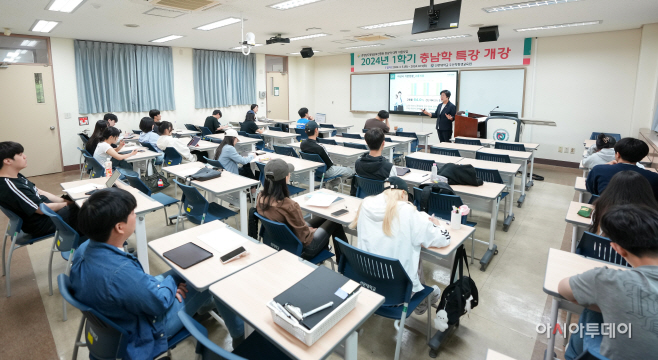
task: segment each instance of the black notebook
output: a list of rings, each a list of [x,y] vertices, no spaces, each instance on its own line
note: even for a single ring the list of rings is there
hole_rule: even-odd
[[[400,177],[405,175],[405,174],[410,172],[410,169],[406,167],[398,167],[396,166],[397,177],[398,176]]]
[[[300,308],[303,314],[328,303],[333,300],[333,306],[316,313],[305,318],[300,323],[310,330],[346,300],[336,295],[337,290],[347,283],[349,279],[321,265],[311,273],[291,287],[273,299],[283,306],[288,303]]]
[[[213,257],[213,254],[193,243],[190,242],[163,253],[163,256],[171,261],[175,264],[183,269],[186,269],[207,259]]]

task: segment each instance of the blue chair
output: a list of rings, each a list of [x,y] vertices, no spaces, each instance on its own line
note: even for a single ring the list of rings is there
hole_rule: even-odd
[[[367,131],[370,129],[362,129],[362,131],[364,134],[368,132]]]
[[[85,155],[92,157],[92,156],[89,152],[84,149],[82,149],[79,147],[76,148],[81,152],[80,157],[80,179],[81,181],[83,176],[84,172],[89,173],[89,168],[84,156]]]
[[[574,360],[609,360],[611,359],[605,357],[600,354],[593,352],[590,351],[590,349],[587,349]]]
[[[362,139],[360,134],[342,133],[342,137],[346,138],[357,139],[361,140]]]
[[[427,301],[427,341],[429,342],[431,330],[431,308],[429,302],[433,288],[423,285],[423,289],[412,296],[413,283],[398,259],[388,258],[363,251],[339,239],[335,239],[335,244],[340,250],[341,255],[338,272],[360,284],[367,284],[367,288],[372,290],[385,297],[384,303],[374,313],[385,318],[400,320],[394,359],[399,359],[405,321],[422,301]],[[376,269],[381,271],[372,271]]]
[[[269,130],[283,132],[282,128],[280,127],[268,127]]]
[[[495,149],[507,150],[514,151],[521,151],[525,152],[526,150],[524,145],[520,143],[512,143],[500,142],[496,142],[495,145]]]
[[[269,220],[256,212],[255,214],[262,223],[264,230],[262,237],[263,243],[273,248],[278,251],[283,250],[287,251],[299,257],[301,257],[303,250],[303,245],[286,224]],[[308,260],[310,262],[317,265],[333,257],[334,254],[325,249],[313,258]],[[332,264],[332,270],[334,267],[332,262]]]
[[[199,131],[195,125],[191,124],[184,124],[184,126],[185,126],[187,130],[193,131],[197,131],[197,132]]]
[[[398,159],[402,159],[404,157],[404,153],[402,152],[398,152],[398,147],[394,145],[393,150],[394,151],[393,158],[394,162],[397,163],[399,162]],[[389,143],[393,143],[392,139],[389,137],[385,137],[385,142]]]
[[[180,201],[161,192],[157,193],[152,193],[151,189],[138,177],[125,174],[125,177],[129,184],[154,200],[160,203],[164,206],[165,222],[165,226],[169,226],[169,217],[167,213],[167,208],[175,204],[179,206],[179,214],[180,212]]]
[[[256,139],[258,139],[262,140],[255,144],[256,149],[262,151],[265,149],[265,144],[261,135],[257,134],[247,134],[248,137]]]
[[[453,195],[441,194],[432,192],[430,194],[427,213],[448,221],[451,219],[451,213],[453,206],[458,208],[463,205],[463,203],[459,195]],[[413,190],[415,204],[420,211],[420,201],[422,189],[414,187]],[[462,216],[461,224],[473,227],[478,223],[467,221],[467,216]]]
[[[288,146],[273,145],[274,151],[275,153],[283,155],[290,156],[295,158],[299,158],[298,154],[295,151],[292,147]]]
[[[315,170],[315,181],[319,180],[320,184],[315,188],[321,188],[323,183],[340,177],[341,176],[337,176],[329,177],[325,178],[326,170],[327,169],[326,165],[322,159],[318,154],[313,154],[302,152],[300,150],[300,156],[305,160],[317,162],[324,164],[324,165],[320,167]],[[342,191],[343,183],[342,178],[340,186]]]
[[[368,196],[377,195],[384,191],[384,180],[378,180],[370,179],[356,175],[355,176],[354,181],[356,181],[356,197],[363,199]]]
[[[435,162],[433,160],[419,159],[407,156],[405,159],[406,161],[406,166],[410,168],[419,170],[430,171],[432,167]]]
[[[252,332],[240,345],[231,352],[224,349],[212,342],[208,337],[208,330],[200,324],[193,318],[183,311],[179,311],[178,316],[186,330],[197,340],[196,349],[196,354],[200,356],[201,360],[255,360],[259,359],[278,360],[290,359],[290,358],[256,331]]]
[[[342,144],[344,145],[342,146],[346,147],[358,149],[363,150],[369,150],[366,145],[362,144],[346,143],[348,142]]]
[[[171,147],[167,147],[164,151],[164,158],[163,163],[167,166],[173,166],[181,164],[183,159],[182,156],[175,148]]]
[[[248,133],[244,131],[238,131],[238,135],[240,136],[244,136],[247,137],[248,135]]]
[[[294,128],[295,132],[298,136],[296,138],[297,142],[308,139],[308,135],[306,133],[304,129],[302,129]]]
[[[202,136],[205,139],[206,136],[211,135],[213,134],[211,130],[207,127],[204,126],[200,126],[199,129],[201,130]]]
[[[499,172],[499,171],[495,169],[491,169],[475,168],[476,176],[486,182],[498,183],[499,184],[504,184],[502,177]],[[505,207],[501,209],[504,212],[507,208],[508,200],[507,195],[509,195],[509,192],[501,192],[501,200],[505,198]]]
[[[585,231],[577,245],[576,249],[576,253],[587,257],[596,259],[622,266],[632,267],[628,262],[612,248],[610,239]]]
[[[224,167],[218,160],[210,159],[209,158],[204,156],[203,158],[206,160],[207,164],[209,164],[212,166],[221,170],[222,170],[226,169]]]
[[[336,141],[333,139],[319,138],[318,136],[317,141],[319,143],[333,145],[338,145]]]
[[[495,162],[506,163],[511,163],[511,161],[509,155],[506,155],[492,154],[480,152],[478,151],[475,158],[479,160],[491,161]]]
[[[264,187],[265,177],[265,173],[264,169],[266,164],[260,162],[256,162],[256,164],[258,168],[260,173],[260,177],[259,180]],[[289,195],[292,196],[296,195],[306,190],[306,189],[287,184]]]
[[[178,231],[178,224],[182,215],[183,208],[185,211],[185,215],[189,221],[195,224],[200,225],[204,223],[219,220],[223,220],[238,214],[214,202],[209,203],[194,186],[190,186],[179,183],[177,180],[173,180],[175,184],[180,187],[183,192],[182,203],[177,219],[176,232]],[[235,220],[237,229],[237,217]]]
[[[320,127],[325,128],[333,128],[331,129],[335,128],[333,124],[328,124],[320,123],[320,125],[319,123]]]
[[[89,139],[89,138],[86,134],[82,133],[78,133],[79,136],[82,141],[83,145],[83,147],[85,147]]]
[[[55,225],[56,229],[51,248],[48,269],[49,295],[53,296],[52,277],[52,269],[53,255],[55,252],[59,252],[64,260],[68,262],[64,273],[68,275],[70,274],[71,262],[73,258],[74,252],[79,246],[80,244],[89,239],[86,237],[80,237],[80,235],[55,212],[53,211],[43,203],[39,207],[42,212],[51,219]],[[67,321],[67,311],[66,304],[63,300],[63,320]]]
[[[85,154],[82,155],[85,159],[86,164],[86,168],[88,169],[90,176],[90,178],[96,178],[105,177],[105,169],[96,159],[89,155]]]
[[[415,152],[418,151],[419,140],[415,132],[403,132],[401,128],[400,127],[396,133],[396,136],[409,137],[416,139],[411,143],[411,152]]]
[[[596,201],[600,196],[601,195],[592,194],[590,200],[589,198],[588,204],[593,204],[595,200]]]
[[[133,133],[137,135],[139,135],[143,132],[140,130],[133,130]]]
[[[617,133],[610,133],[604,132],[604,134],[605,134],[612,137],[617,141],[621,140],[621,135]],[[592,132],[591,137],[590,135],[590,140],[596,140],[600,132]]]
[[[155,147],[151,144],[147,142],[140,142],[141,145],[151,151],[155,152],[159,154],[162,154],[163,152]],[[154,159],[154,164],[157,165],[162,165],[164,161],[165,160],[159,160]]]
[[[128,343],[129,335],[127,331],[116,324],[94,309],[75,299],[69,276],[65,274],[60,274],[57,279],[60,292],[65,301],[81,311],[83,315],[76,336],[73,354],[73,358],[77,359],[78,347],[88,347],[90,358],[97,359],[121,359],[126,357],[126,350]],[[168,340],[168,348],[167,352],[170,357],[170,350],[174,348],[181,342],[191,335],[188,330],[184,328]],[[81,341],[91,337],[93,333],[93,341]],[[81,339],[83,329],[87,336]]]
[[[222,140],[220,139],[208,137],[207,136],[206,141],[209,141],[213,143],[220,144],[221,144]],[[245,135],[246,137],[246,134]]]
[[[442,155],[458,157],[462,157],[461,156],[458,150],[454,149],[447,149],[430,146],[430,153]]]
[[[10,268],[13,252],[17,249],[54,236],[55,234],[53,233],[38,237],[33,237],[30,235],[22,232],[22,228],[23,220],[17,215],[11,211],[1,206],[0,209],[8,219],[8,223],[4,235],[2,251],[2,264],[3,276],[5,276],[7,298],[11,296],[10,277]],[[9,237],[11,240],[8,257],[5,256],[7,238]]]
[[[455,138],[455,143],[460,144],[473,145],[482,146],[482,144],[480,140],[471,139]]]

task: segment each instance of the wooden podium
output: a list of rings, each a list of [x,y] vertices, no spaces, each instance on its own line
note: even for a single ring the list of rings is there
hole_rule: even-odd
[[[455,122],[454,137],[465,137],[478,138],[478,129],[480,132],[480,138],[486,138],[486,122],[479,122],[478,119],[481,118],[486,118],[487,116],[474,113],[469,113],[468,116],[457,115],[456,114],[454,124]]]

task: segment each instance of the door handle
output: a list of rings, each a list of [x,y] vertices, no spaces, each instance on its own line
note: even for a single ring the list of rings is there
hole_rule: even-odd
[[[51,130],[55,130],[55,126],[51,126],[50,129]]]

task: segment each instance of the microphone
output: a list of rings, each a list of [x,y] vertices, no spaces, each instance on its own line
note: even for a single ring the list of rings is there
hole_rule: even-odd
[[[491,110],[490,113],[496,109],[500,108],[498,107],[500,106],[497,106]]]

